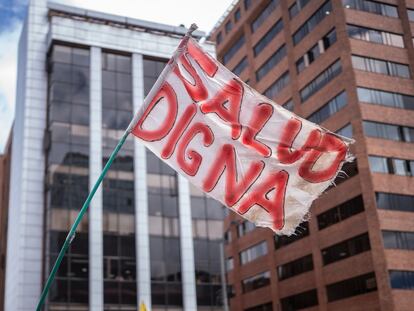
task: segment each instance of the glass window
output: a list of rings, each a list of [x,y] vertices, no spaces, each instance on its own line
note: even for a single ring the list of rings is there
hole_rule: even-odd
[[[245,10],[247,10],[251,7],[252,3],[252,0],[244,0],[244,6]]]
[[[348,124],[346,125],[340,129],[335,132],[340,135],[345,137],[352,138],[353,135],[352,124]]]
[[[291,6],[289,9],[289,15],[291,19],[297,15],[310,1],[311,0],[295,0],[297,1],[293,4]]]
[[[324,229],[332,225],[342,221],[352,216],[360,213],[364,211],[364,205],[363,200],[361,195],[356,197],[334,207],[322,213],[317,216],[318,226],[319,230]]]
[[[414,290],[414,272],[412,271],[411,271],[390,270],[389,273],[391,288],[396,289]]]
[[[308,222],[304,222],[299,226],[295,233],[290,236],[283,235],[279,236],[278,235],[274,235],[274,241],[275,249],[279,249],[283,247],[293,243],[305,237],[309,236],[309,226]]]
[[[398,17],[397,7],[392,5],[374,1],[368,0],[342,0],[344,7],[362,11],[390,17]]]
[[[382,231],[384,243],[384,247],[388,249],[397,249],[414,250],[414,232],[391,231]]]
[[[317,289],[312,289],[312,290],[296,294],[291,296],[285,297],[280,300],[281,302],[282,311],[292,311],[307,308],[318,305]]]
[[[268,250],[266,240],[262,242],[257,244],[249,248],[244,250],[239,253],[240,259],[240,263],[243,265],[260,257],[266,255]]]
[[[354,296],[363,294],[377,290],[377,286],[376,282],[375,273],[371,271],[371,273],[366,274],[355,277],[335,283],[326,286],[327,291],[328,301],[330,302]]]
[[[392,76],[400,77],[405,78],[409,78],[410,74],[408,65],[400,64],[392,62],[375,59],[367,57],[352,55],[353,68],[361,70],[376,73]]]
[[[246,56],[234,67],[235,68],[231,71],[236,75],[239,76],[244,70],[248,65],[248,60]]]
[[[349,37],[366,41],[387,45],[399,47],[404,47],[403,39],[402,35],[395,34],[385,31],[372,29],[360,26],[354,25],[347,25],[347,30]]]
[[[381,123],[377,122],[369,121],[363,121],[363,123],[364,131],[367,136],[387,139],[401,141],[405,141],[402,128],[406,128],[401,126]]]
[[[238,232],[238,237],[241,237],[245,235],[249,232],[253,231],[256,227],[254,224],[254,223],[248,221],[244,221],[237,226]]]
[[[251,277],[242,280],[242,287],[243,293],[245,293],[250,292],[255,290],[269,285],[270,283],[270,273],[271,272],[268,271],[261,273]]]
[[[293,37],[293,41],[294,45],[296,45],[312,31],[327,15],[329,15],[332,10],[332,6],[330,1],[326,1],[323,5],[319,7],[311,17],[294,33]]]
[[[256,31],[264,22],[264,21],[268,19],[271,14],[276,8],[279,4],[279,0],[270,0],[270,2],[259,14],[251,24],[251,29],[252,33]]]
[[[236,22],[240,20],[241,16],[241,12],[239,8],[234,12],[234,17]]]
[[[285,45],[282,45],[275,53],[266,60],[263,64],[256,72],[256,80],[259,81],[265,76],[267,75],[267,73],[277,66],[286,55],[286,49]]]
[[[236,41],[223,55],[223,64],[226,65],[230,60],[238,51],[244,44],[245,42],[245,36],[243,35],[241,35]]]
[[[313,265],[313,261],[311,253],[310,255],[305,256],[277,267],[278,279],[281,281],[300,274],[313,270],[314,266]]]
[[[232,29],[233,25],[231,21],[228,21],[225,25],[225,29],[226,33],[229,33]]]
[[[376,192],[376,199],[377,207],[381,209],[404,211],[410,212],[414,211],[414,196],[408,195],[390,193]]]
[[[244,309],[244,311],[272,311],[273,309],[272,303],[271,302],[269,303],[263,304],[248,308],[249,309]]]
[[[258,42],[253,48],[254,55],[255,57],[259,55],[277,35],[278,34],[283,30],[283,20],[279,19],[270,29]]]
[[[338,59],[320,74],[316,78],[310,82],[303,88],[300,91],[301,101],[304,102],[321,89],[342,72],[341,64],[339,59]]]
[[[410,22],[414,21],[414,9],[407,9],[407,13],[408,15],[409,21],[412,21]]]
[[[288,71],[286,71],[267,89],[265,90],[264,95],[269,98],[271,99],[276,97],[280,91],[286,87],[289,84],[290,80],[290,76]]]
[[[360,87],[358,87],[357,92],[359,101],[369,103],[386,106],[397,108],[402,108],[407,109],[414,110],[414,96],[384,91]]]
[[[291,99],[289,100],[284,104],[282,105],[283,107],[284,108],[290,111],[293,111],[294,107],[293,100]]]
[[[336,96],[323,106],[309,116],[307,119],[312,122],[317,123],[321,123],[326,120],[344,107],[346,106],[347,100],[346,92],[342,91],[341,93]]]
[[[333,245],[326,248],[321,251],[322,252],[323,264],[326,265],[361,253],[370,250],[370,243],[368,233],[363,234],[341,242]]]
[[[219,44],[222,42],[222,34],[223,33],[219,32],[216,37],[216,41],[218,45]]]

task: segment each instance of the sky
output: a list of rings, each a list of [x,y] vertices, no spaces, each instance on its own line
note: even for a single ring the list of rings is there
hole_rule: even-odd
[[[177,26],[183,23],[187,28],[193,23],[197,24],[200,30],[209,32],[229,6],[234,0],[211,0],[207,1],[199,0],[115,0],[52,0],[55,2],[94,10],[109,13],[133,17],[145,20],[163,23]],[[0,0],[0,153],[2,153],[8,137],[14,116],[16,72],[17,68],[17,46],[22,26],[22,23],[26,13],[28,0]]]

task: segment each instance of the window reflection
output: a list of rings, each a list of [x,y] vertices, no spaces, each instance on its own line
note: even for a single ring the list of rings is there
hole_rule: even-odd
[[[47,270],[52,268],[58,253],[65,240],[69,227],[73,222],[88,193],[89,181],[89,50],[61,45],[53,45],[49,59],[49,92],[47,129],[49,134],[46,147],[47,189],[48,228],[48,239],[49,247],[46,256],[49,260]],[[56,280],[51,289],[49,300],[51,306],[58,302],[61,307],[74,303],[87,305],[89,296],[88,283],[89,266],[88,257],[88,218],[84,217],[78,228],[78,232],[63,261]]]

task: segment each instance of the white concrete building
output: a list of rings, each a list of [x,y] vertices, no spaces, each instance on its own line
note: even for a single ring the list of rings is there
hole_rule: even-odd
[[[51,266],[76,215],[114,146],[178,44],[186,29],[50,3],[45,0],[35,0],[30,2],[19,45],[16,117],[13,132],[13,139],[6,276],[5,311],[34,310]],[[178,176],[136,141],[131,138],[124,147],[94,199],[73,243],[62,264],[48,298],[45,310],[136,310],[141,301],[153,310],[221,310],[220,259],[219,245],[222,235],[222,222],[224,211],[220,205],[192,188],[185,179]],[[206,44],[206,49],[214,54],[214,45]],[[200,38],[204,33],[195,31],[194,36]]]

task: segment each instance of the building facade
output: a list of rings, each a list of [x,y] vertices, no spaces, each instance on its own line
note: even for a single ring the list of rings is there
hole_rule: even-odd
[[[45,0],[32,0],[30,4],[19,43],[16,118],[14,123],[11,171],[5,298],[5,311],[34,310],[46,279],[70,228],[89,191],[94,184],[113,149],[181,39],[186,29],[50,3]],[[187,182],[130,136],[109,171],[101,187],[97,192],[58,271],[44,310],[136,310],[142,301],[152,310],[222,310],[220,247],[224,214],[224,208],[190,186]],[[214,54],[214,45],[206,42],[205,48]],[[205,33],[195,32],[195,38],[201,38]]]
[[[6,260],[7,240],[7,229],[8,207],[10,179],[11,146],[10,138],[6,146],[4,152],[0,157],[0,311],[2,311],[4,306],[4,299],[5,277]]]
[[[341,174],[330,189],[313,204],[309,222],[302,224],[296,235],[289,237],[274,236],[269,230],[255,228],[235,215],[228,216],[225,222],[227,277],[232,288],[230,302],[231,310],[402,310],[412,310],[414,305],[414,160],[414,51],[413,47],[414,27],[414,0],[384,0],[380,2],[368,0],[242,0],[235,1],[210,34],[210,38],[217,43],[216,53],[219,60],[253,87],[295,113],[342,135],[355,138],[356,142],[352,149],[357,161],[343,169],[348,177]]]

